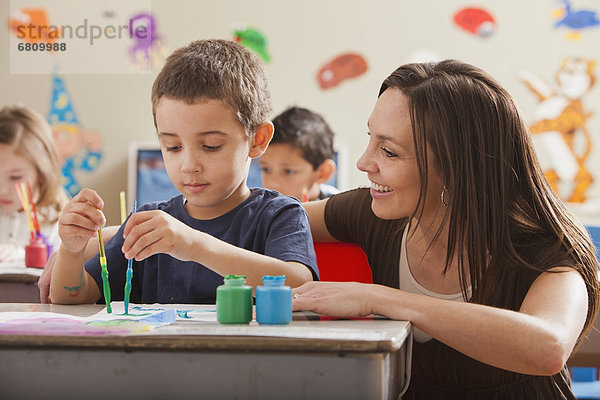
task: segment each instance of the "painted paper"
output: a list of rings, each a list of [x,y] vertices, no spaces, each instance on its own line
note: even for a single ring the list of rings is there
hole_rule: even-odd
[[[147,321],[153,318],[165,318],[166,315],[169,319],[178,320],[212,322],[217,322],[216,315],[216,305],[182,304],[137,304],[129,303],[129,314],[124,314],[125,309],[122,301],[116,302],[111,302],[112,312],[108,314],[106,307],[90,318],[97,320],[112,320],[116,319],[139,320],[143,320]]]
[[[145,313],[141,315],[124,317],[115,313],[107,314],[105,308],[104,311],[89,317],[78,317],[66,314],[46,312],[0,312],[0,334],[21,335],[75,335],[80,336],[145,334],[157,327],[167,325],[175,322],[175,313],[172,309]]]

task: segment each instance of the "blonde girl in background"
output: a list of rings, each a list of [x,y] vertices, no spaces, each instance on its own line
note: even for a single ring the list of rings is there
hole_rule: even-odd
[[[15,188],[15,184],[28,181],[30,185],[41,232],[46,238],[48,243],[56,248],[60,244],[57,221],[62,207],[67,202],[67,197],[62,187],[59,161],[50,126],[40,114],[26,107],[20,106],[8,106],[0,109],[0,262],[14,262],[24,261],[24,248],[29,242],[31,235],[28,220]]]

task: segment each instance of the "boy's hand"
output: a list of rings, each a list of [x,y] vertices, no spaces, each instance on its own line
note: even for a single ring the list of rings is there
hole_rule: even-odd
[[[82,253],[85,249],[89,239],[96,235],[97,230],[105,224],[106,220],[101,210],[104,204],[103,201],[95,191],[86,188],[81,190],[70,202],[66,204],[59,218],[59,233],[62,242],[61,248],[72,253]]]
[[[194,237],[202,233],[193,229],[166,213],[159,210],[139,212],[132,214],[126,224],[123,233],[125,239],[122,248],[123,253],[127,259],[134,258],[139,261],[149,257],[155,254],[162,253],[168,254],[182,261],[191,261],[194,250]]]

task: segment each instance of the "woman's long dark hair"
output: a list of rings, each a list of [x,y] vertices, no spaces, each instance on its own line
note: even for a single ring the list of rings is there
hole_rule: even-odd
[[[444,194],[445,209],[444,220],[450,224],[445,272],[456,255],[458,260],[460,284],[464,294],[470,286],[472,293],[471,302],[494,305],[500,303],[497,280],[503,271],[514,270],[545,271],[555,266],[568,265],[577,270],[585,280],[588,293],[588,312],[584,333],[591,326],[598,311],[599,290],[595,249],[585,228],[576,222],[549,186],[538,163],[529,131],[512,98],[500,84],[481,69],[456,60],[447,60],[437,63],[409,64],[401,66],[388,77],[381,86],[380,95],[388,88],[400,89],[408,99],[416,153],[421,179],[420,198],[414,217],[422,213],[427,187],[427,148],[433,156],[433,163],[448,191]]]

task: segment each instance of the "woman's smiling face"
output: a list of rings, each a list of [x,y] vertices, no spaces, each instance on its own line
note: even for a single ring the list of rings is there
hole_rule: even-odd
[[[368,123],[370,134],[369,144],[357,164],[359,170],[366,172],[371,183],[372,208],[374,213],[381,219],[396,219],[410,216],[414,213],[418,203],[421,185],[421,181],[416,157],[411,123],[407,97],[398,89],[389,88],[382,93],[376,103]],[[428,160],[428,185],[423,212],[423,216],[433,216],[440,204],[440,196],[443,186],[440,179],[431,162],[432,157],[429,153]]]

